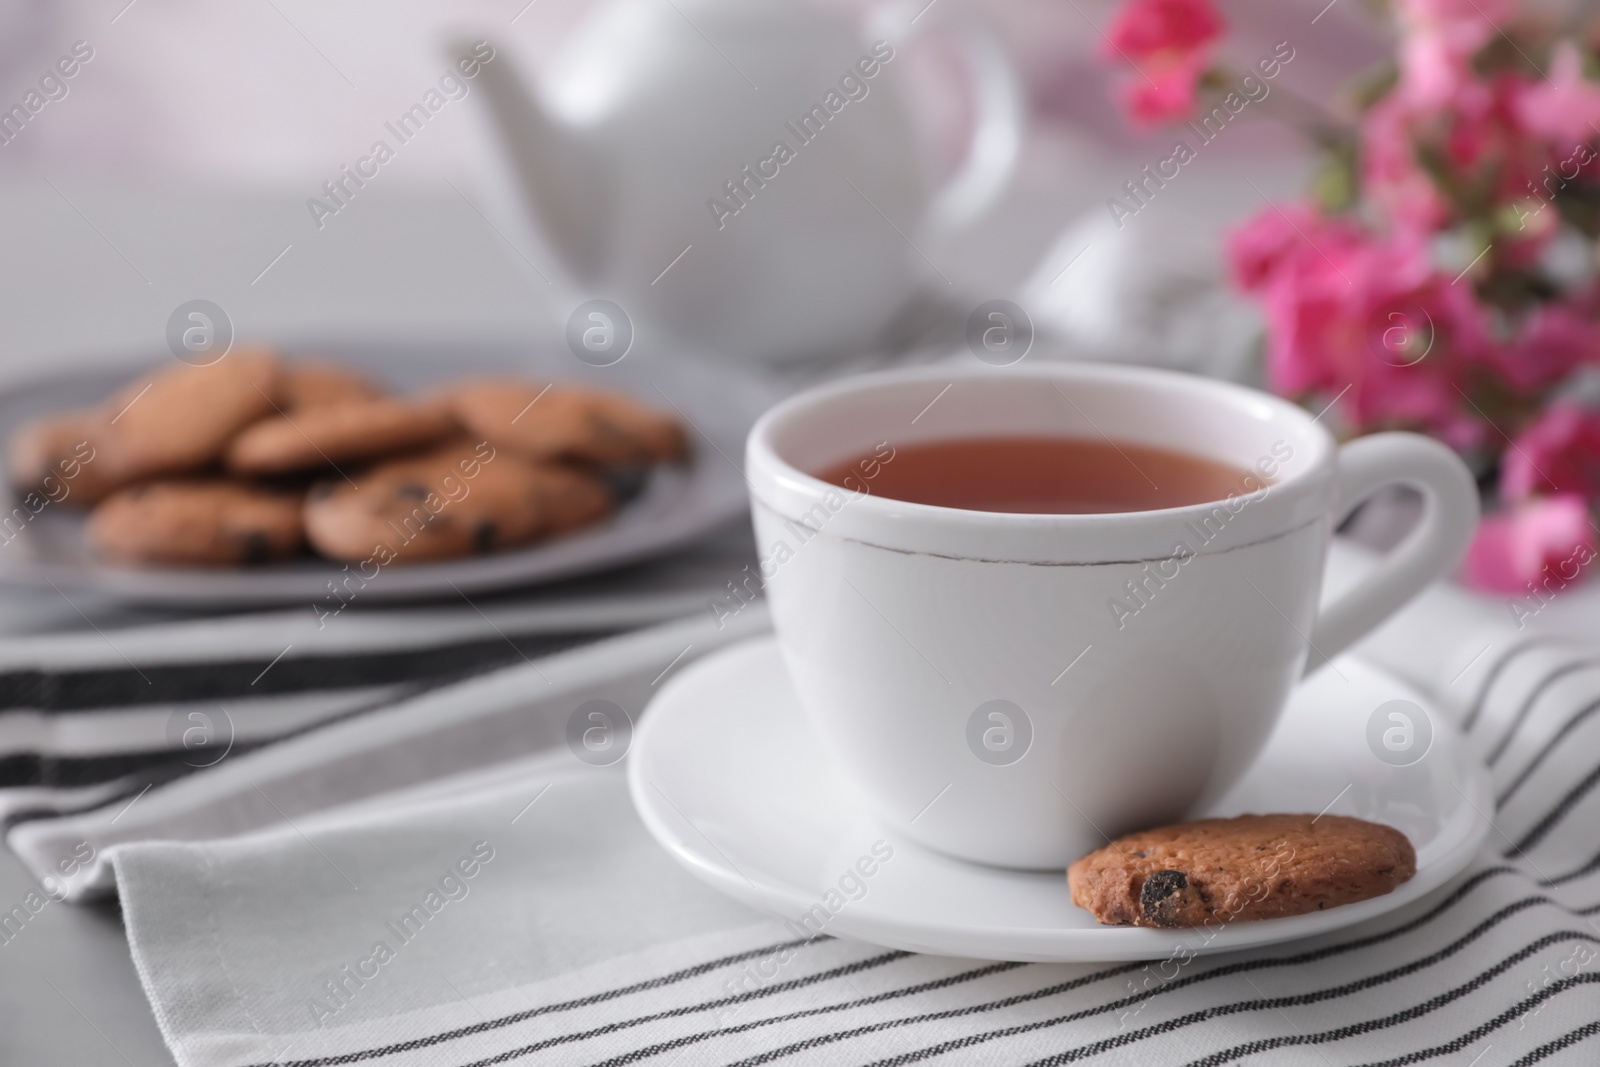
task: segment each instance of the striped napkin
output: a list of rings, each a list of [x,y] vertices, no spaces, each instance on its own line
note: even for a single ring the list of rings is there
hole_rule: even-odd
[[[163,837],[198,839],[230,835],[283,818],[279,811],[247,813],[218,804],[212,791],[228,789],[235,764],[292,740],[395,707],[436,691],[456,692],[466,680],[517,664],[536,672],[539,658],[616,632],[711,610],[749,559],[748,531],[741,525],[691,551],[598,578],[573,582],[532,598],[466,598],[437,606],[319,614],[309,608],[169,622],[148,614],[122,617],[99,611],[62,620],[78,627],[38,636],[10,635],[0,646],[0,823],[10,847],[37,876],[47,897],[76,900],[106,895],[114,886],[104,852],[118,842]],[[420,767],[385,763],[368,778],[325,783],[283,805],[283,812],[318,810],[428,778]],[[428,753],[443,771],[495,762],[491,738],[462,730],[463,752],[452,755],[437,746]],[[87,606],[83,597],[56,596],[57,605]]]
[[[32,864],[72,856],[71,838],[94,849],[88,880],[110,859],[136,964],[163,1032],[180,1066],[263,1065],[718,1064],[1366,1064],[1594,1064],[1600,1055],[1600,649],[1517,625],[1507,606],[1439,587],[1363,644],[1358,653],[1430,691],[1491,765],[1498,804],[1490,845],[1457,883],[1399,912],[1330,936],[1227,956],[1103,965],[1039,965],[922,956],[842,939],[797,939],[780,920],[756,915],[701,886],[651,842],[632,813],[618,764],[578,757],[571,729],[580,709],[602,700],[631,719],[681,664],[766,628],[759,604],[717,624],[710,612],[524,660],[394,697],[375,711],[343,706],[325,721],[153,787],[117,818],[60,814],[15,824],[8,840]],[[1341,548],[1331,568],[1337,585],[1365,565],[1358,552]]]

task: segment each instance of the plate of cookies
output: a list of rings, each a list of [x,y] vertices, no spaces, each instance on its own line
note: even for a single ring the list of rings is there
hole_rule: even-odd
[[[676,548],[741,513],[747,496],[735,462],[747,428],[771,399],[762,386],[729,369],[659,356],[599,369],[576,363],[565,351],[544,354],[513,346],[337,348],[287,352],[237,346],[216,362],[196,366],[169,358],[145,369],[101,368],[48,376],[0,392],[0,435],[4,435],[10,499],[0,527],[0,581],[93,590],[147,603],[255,604],[420,598],[509,588],[576,576],[643,559]]]

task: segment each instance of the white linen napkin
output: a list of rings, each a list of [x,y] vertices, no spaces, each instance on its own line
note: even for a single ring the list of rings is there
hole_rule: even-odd
[[[225,841],[125,841],[111,849],[134,958],[167,1042],[181,1067],[554,1063],[745,1064],[1067,1063],[1214,1064],[1586,1063],[1600,1057],[1600,730],[1600,651],[1517,626],[1508,608],[1441,586],[1374,635],[1358,651],[1429,691],[1489,759],[1500,805],[1486,852],[1457,884],[1395,914],[1315,940],[1163,967],[1161,961],[1101,966],[1016,964],[929,957],[825,938],[799,942],[783,925],[727,902],[680,871],[643,833],[617,770],[582,766],[555,736],[555,754],[515,751],[496,767],[318,812],[316,801],[268,774],[291,748],[340,774],[357,753],[314,733],[237,760],[289,816]],[[537,686],[527,665],[463,685],[459,705],[443,690],[396,709],[382,745],[401,735],[447,746],[453,706],[461,732],[521,688],[528,732],[547,731],[610,658],[624,675],[591,691],[642,701],[657,671],[762,629],[765,617],[753,607],[720,632],[705,618],[537,661],[556,687]],[[1363,566],[1358,551],[1340,548],[1331,567],[1335,587]]]
[[[175,808],[167,795],[184,781],[194,797],[226,790],[232,763],[298,736],[362,717],[506,665],[527,666],[539,657],[623,630],[713,610],[750,558],[747,529],[695,549],[620,572],[510,597],[477,597],[439,605],[320,613],[308,607],[173,622],[84,615],[77,629],[12,637],[0,645],[0,820],[7,842],[54,897],[79,899],[111,890],[110,870],[92,859],[114,841],[170,834],[194,838],[237,832],[260,823],[206,800],[203,820],[181,831],[152,816]],[[324,806],[353,798],[359,785],[348,779],[320,784],[315,795]],[[410,785],[403,773],[373,788]]]
[[[535,660],[511,646],[519,662],[464,681],[423,690],[415,696],[407,686],[383,683],[337,691],[337,700],[301,693],[289,707],[256,708],[274,732],[252,749],[240,744],[232,718],[220,703],[209,706],[214,716],[187,729],[217,729],[216,712],[228,717],[235,750],[216,751],[223,741],[180,753],[182,774],[166,774],[157,790],[148,784],[124,801],[96,801],[81,813],[50,811],[48,817],[16,818],[6,838],[11,848],[57,898],[76,900],[105,893],[113,885],[106,855],[118,843],[157,839],[208,840],[287,822],[361,800],[562,746],[568,725],[590,701],[607,701],[617,716],[637,718],[653,688],[677,663],[765,626],[764,611],[756,608],[717,620],[706,610],[681,622],[648,629]],[[284,711],[303,717],[315,715],[308,725],[286,729]],[[427,646],[459,657],[460,645]],[[398,631],[415,640],[414,626]],[[125,794],[133,787],[113,782]]]

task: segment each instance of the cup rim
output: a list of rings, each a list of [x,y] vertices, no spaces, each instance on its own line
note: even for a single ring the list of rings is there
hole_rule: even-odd
[[[809,412],[841,397],[885,386],[976,379],[1070,379],[1107,381],[1137,386],[1143,384],[1178,385],[1226,404],[1258,406],[1293,424],[1312,441],[1315,450],[1305,465],[1287,477],[1236,498],[1248,502],[1299,493],[1329,471],[1336,444],[1330,432],[1302,408],[1273,394],[1234,383],[1159,368],[1064,362],[1034,365],[1028,368],[955,368],[925,365],[854,375],[816,386],[784,399],[765,412],[752,427],[747,442],[747,468],[752,471],[771,466],[773,473],[790,487],[813,497],[849,491],[819,478],[785,459],[774,445],[773,436]],[[987,511],[918,503],[862,492],[850,497],[855,504],[927,521],[978,523],[988,528],[1000,527],[1078,530],[1138,523],[1182,521],[1210,514],[1235,496],[1174,507],[1115,512],[1079,513],[1034,513]],[[759,503],[772,504],[762,500],[758,480],[751,476],[751,491]]]

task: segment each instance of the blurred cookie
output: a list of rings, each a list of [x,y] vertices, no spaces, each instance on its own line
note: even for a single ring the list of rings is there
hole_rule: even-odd
[[[96,413],[94,440],[104,442],[103,459],[119,484],[156,477],[200,471],[218,462],[231,439],[249,424],[274,413],[278,384],[277,363],[270,353],[258,350],[235,350],[216,363],[204,367],[179,365],[150,377],[138,378],[101,406]]]
[[[610,513],[614,505],[609,489],[594,475],[565,467],[533,463],[483,442],[477,445],[457,443],[415,457],[389,461],[356,475],[356,487],[341,479],[330,479],[313,486],[305,507],[307,534],[317,551],[338,560],[415,563],[480,554],[511,547],[593,523]]]
[[[443,404],[419,404],[384,398],[341,401],[261,421],[239,434],[227,451],[227,465],[233,472],[250,475],[269,475],[353,464],[431,445],[460,431],[449,409]]]
[[[1102,924],[1168,928],[1282,917],[1316,911],[1387,894],[1416,874],[1415,850],[1404,835],[1391,827],[1341,815],[1250,815],[1177,824],[1128,835],[1075,861],[1067,870],[1073,903],[1092,912]]]
[[[620,465],[682,461],[688,451],[682,426],[674,419],[621,395],[584,386],[558,385],[543,386],[518,379],[489,379],[466,382],[443,394],[463,424],[476,435],[498,446],[535,460],[569,460],[600,465]]]
[[[79,506],[91,506],[116,487],[117,481],[94,441],[96,414],[90,411],[79,411],[29,421],[15,430],[7,442],[7,471],[10,484],[19,497],[29,493],[39,493],[53,502]]]
[[[384,391],[372,382],[353,372],[332,364],[319,362],[299,362],[285,365],[281,371],[279,404],[286,414],[348,401],[376,399],[384,395]]]
[[[119,562],[203,566],[222,566],[261,563],[294,555],[303,545],[302,504],[300,495],[275,492],[237,483],[214,481],[156,482],[123,489],[109,497],[92,512],[87,528],[90,541],[102,557]]]

